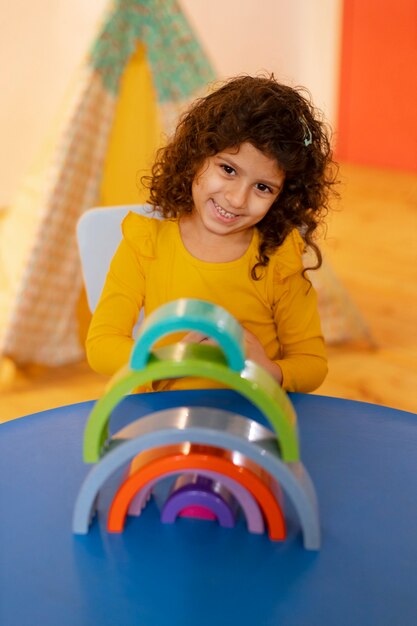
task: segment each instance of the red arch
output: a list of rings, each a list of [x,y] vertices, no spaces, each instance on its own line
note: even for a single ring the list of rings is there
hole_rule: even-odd
[[[271,489],[264,480],[251,469],[236,465],[229,459],[224,457],[227,451],[211,448],[210,453],[190,451],[186,454],[175,452],[170,452],[156,459],[146,462],[129,476],[120,486],[111,505],[108,518],[108,532],[122,532],[130,503],[138,491],[146,487],[148,482],[157,478],[162,478],[164,474],[174,471],[180,473],[185,469],[193,469],[197,474],[199,469],[208,469],[226,475],[240,482],[253,496],[257,501],[266,520],[270,539],[276,541],[285,539],[286,535],[285,521],[281,507]]]

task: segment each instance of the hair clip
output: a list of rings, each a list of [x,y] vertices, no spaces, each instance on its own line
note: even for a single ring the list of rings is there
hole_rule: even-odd
[[[312,144],[312,140],[313,140],[311,131],[310,130],[306,120],[305,120],[304,116],[301,116],[300,120],[302,125],[304,129],[304,143],[305,147],[307,147]]]
[[[306,147],[312,144],[312,136],[311,132],[309,128],[307,128],[308,134],[308,135],[304,140],[304,144]]]

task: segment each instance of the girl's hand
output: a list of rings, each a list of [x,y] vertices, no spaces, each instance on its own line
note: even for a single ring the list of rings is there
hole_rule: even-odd
[[[268,358],[262,345],[254,334],[244,328],[244,333],[245,349],[246,357],[261,366],[268,371],[279,384],[281,384],[283,379],[281,368],[275,363]],[[197,343],[217,346],[219,344],[203,333],[196,331],[191,331],[185,335],[182,341],[186,343]]]
[[[248,330],[244,329],[244,333],[245,349],[247,358],[253,361],[268,371],[279,384],[281,384],[283,379],[282,371],[278,364],[270,360],[265,351],[262,345],[256,336]]]
[[[244,328],[244,334],[245,350],[247,358],[256,362],[257,363],[262,364],[265,360],[269,360],[262,345],[258,339],[254,334]]]
[[[247,358],[257,362],[269,360],[265,353],[264,348],[255,335],[243,328],[244,332],[245,351]],[[215,341],[199,331],[190,331],[183,337],[182,342],[187,343],[207,343],[211,345],[219,345]]]
[[[203,333],[196,331],[190,331],[185,335],[181,341],[185,343],[202,343],[217,346],[219,344],[212,339]]]

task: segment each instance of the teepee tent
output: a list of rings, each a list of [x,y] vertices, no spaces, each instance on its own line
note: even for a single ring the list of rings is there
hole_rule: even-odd
[[[76,312],[82,286],[81,272],[75,236],[76,222],[82,213],[93,206],[143,202],[135,183],[138,173],[148,165],[153,151],[161,140],[161,131],[169,133],[180,109],[214,78],[214,73],[176,0],[118,0],[112,4],[78,78],[78,90],[67,105],[60,138],[40,167],[23,183],[21,191],[2,224],[0,258],[3,275],[1,305],[4,322],[0,347],[2,354],[10,357],[18,364],[33,362],[56,366],[83,358]]]
[[[31,175],[23,182],[15,202],[2,222],[0,236],[0,355],[8,356],[18,364],[35,363],[53,366],[82,360],[84,353],[80,332],[82,278],[75,233],[77,220],[84,211],[92,207],[145,202],[146,198],[137,183],[139,176],[150,168],[154,151],[171,131],[182,108],[204,90],[215,75],[176,0],[117,0],[110,4],[101,28],[78,76],[71,101],[66,104],[61,124]],[[366,330],[349,297],[327,264],[310,276],[318,290],[324,333],[330,343],[366,337]]]

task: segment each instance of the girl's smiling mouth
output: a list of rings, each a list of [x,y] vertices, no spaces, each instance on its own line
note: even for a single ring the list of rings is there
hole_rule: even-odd
[[[230,212],[229,212],[224,209],[213,200],[212,199],[213,205],[217,215],[221,218],[225,220],[230,221],[238,218],[239,216]]]

